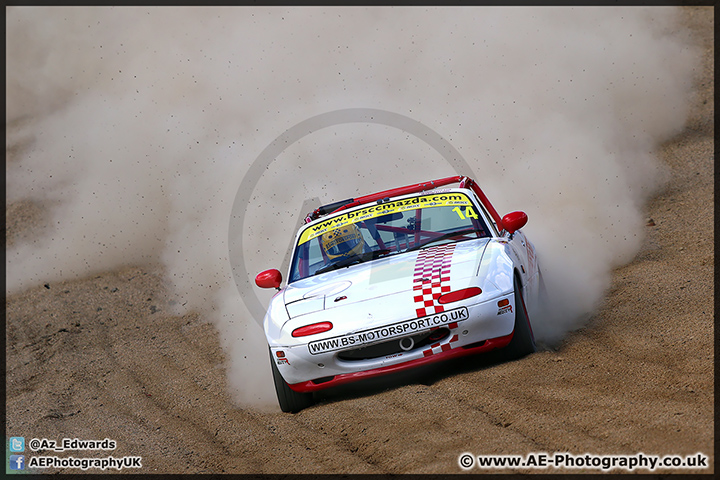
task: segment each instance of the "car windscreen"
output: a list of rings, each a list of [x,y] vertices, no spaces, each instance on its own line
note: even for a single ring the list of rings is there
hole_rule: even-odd
[[[309,225],[301,231],[294,252],[289,278],[290,282],[349,265],[444,243],[491,236],[482,213],[466,194],[459,191],[421,195],[371,205],[350,211],[342,211]]]

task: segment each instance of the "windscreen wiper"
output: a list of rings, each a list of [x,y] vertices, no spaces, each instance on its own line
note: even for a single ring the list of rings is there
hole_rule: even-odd
[[[325,266],[315,271],[314,275],[323,273],[337,269],[349,266],[355,263],[361,263],[370,260],[374,260],[391,252],[388,248],[369,252],[362,255],[354,255],[340,260],[334,263]]]
[[[422,244],[406,249],[405,252],[414,251],[425,247],[436,242],[440,241],[460,235],[464,235],[472,233],[482,233],[482,231],[474,228],[472,229],[459,230],[457,231],[447,233],[432,239]]]
[[[333,270],[345,267],[357,262],[362,262],[363,260],[360,256],[356,255],[352,255],[352,256],[344,258],[338,261],[325,266],[315,271],[314,275],[324,273]]]

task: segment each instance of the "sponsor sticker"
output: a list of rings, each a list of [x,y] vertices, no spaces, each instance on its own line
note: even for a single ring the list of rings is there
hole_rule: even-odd
[[[401,336],[468,319],[468,307],[461,307],[456,309],[401,322],[341,336],[310,342],[308,346],[310,354],[314,355],[375,342]]]
[[[357,210],[336,216],[307,228],[303,232],[300,237],[298,243],[300,245],[327,232],[346,225],[363,221],[383,215],[415,209],[448,206],[473,206],[470,200],[465,194],[458,192],[442,194],[423,195],[370,206]]]

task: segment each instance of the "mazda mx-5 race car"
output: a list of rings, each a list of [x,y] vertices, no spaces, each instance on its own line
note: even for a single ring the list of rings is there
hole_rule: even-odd
[[[282,276],[276,268],[260,272],[255,281],[259,287],[277,289],[264,318],[264,329],[270,352],[273,376],[279,403],[283,412],[296,412],[313,404],[313,392],[349,382],[412,368],[428,363],[503,348],[508,359],[523,357],[536,349],[527,309],[538,301],[541,279],[534,246],[520,230],[527,223],[526,213],[515,211],[501,218],[474,180],[463,175],[402,187],[319,207],[308,216],[296,236],[286,287],[281,288]]]

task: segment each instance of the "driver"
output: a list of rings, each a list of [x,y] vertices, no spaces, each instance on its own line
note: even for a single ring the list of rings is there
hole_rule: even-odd
[[[336,229],[322,235],[321,242],[324,250],[331,261],[335,261],[361,254],[364,252],[364,241],[361,233],[358,227],[354,224],[350,224]]]

